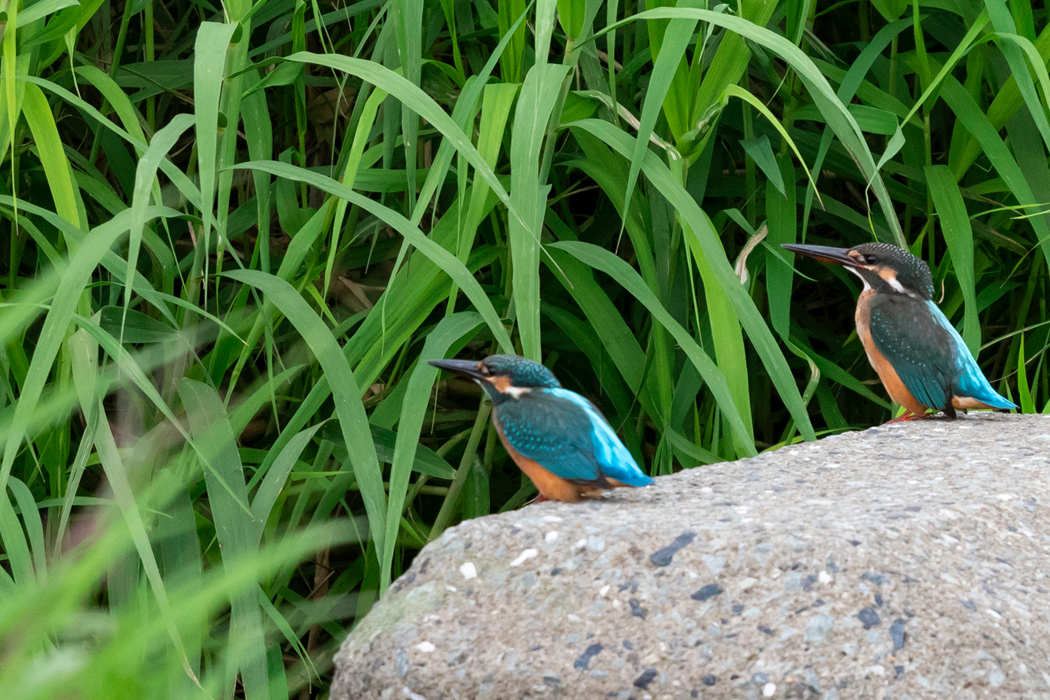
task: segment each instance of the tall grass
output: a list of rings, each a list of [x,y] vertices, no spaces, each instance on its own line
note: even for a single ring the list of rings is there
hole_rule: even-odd
[[[784,255],[780,243],[806,240],[847,246],[875,238],[902,244],[931,263],[941,302],[997,388],[1031,412],[1049,407],[1048,328],[1050,30],[1042,4],[1000,0],[653,2],[581,0],[372,0],[336,5],[276,0],[223,2],[0,1],[0,246],[0,593],[0,687],[18,697],[323,697],[335,647],[426,543],[458,521],[521,506],[536,493],[501,450],[479,391],[458,382],[441,383],[426,359],[513,351],[546,362],[569,387],[595,399],[648,472],[666,474],[886,420],[891,409],[852,329],[852,278]]]

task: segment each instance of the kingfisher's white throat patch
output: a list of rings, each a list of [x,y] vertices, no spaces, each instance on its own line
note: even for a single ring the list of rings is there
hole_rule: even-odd
[[[497,391],[513,398],[517,399],[531,392],[531,388],[527,387],[516,387],[511,384],[510,379],[506,376],[496,376],[492,377],[484,377],[484,379],[493,385]]]
[[[881,268],[877,270],[880,277],[887,282],[888,285],[897,292],[902,293],[917,299],[922,298],[913,291],[907,289],[900,283],[894,270],[887,268]]]

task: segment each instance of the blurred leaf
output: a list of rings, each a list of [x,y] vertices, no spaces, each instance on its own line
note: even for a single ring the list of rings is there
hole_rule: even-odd
[[[100,316],[99,323],[104,330],[116,337],[122,337],[125,343],[150,343],[178,341],[178,334],[173,328],[140,312],[132,310],[125,311],[122,307],[106,306],[99,310]]]
[[[209,386],[184,378],[178,388],[186,410],[191,433],[206,452],[199,454],[202,463],[211,513],[221,550],[224,567],[232,568],[256,551],[258,526],[253,522],[253,513],[247,510],[248,496],[243,477],[243,469],[223,406],[217,394]],[[266,671],[266,649],[260,612],[254,593],[248,592],[231,598],[230,644],[233,649],[230,662],[240,671],[246,698],[268,697],[268,675]]]

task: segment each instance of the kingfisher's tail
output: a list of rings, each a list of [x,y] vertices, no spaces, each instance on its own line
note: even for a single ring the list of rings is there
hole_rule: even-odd
[[[982,403],[991,408],[1008,410],[1009,409],[1017,409],[1018,406],[999,394],[985,382],[985,387],[980,387],[980,391],[968,391],[960,392],[960,395],[966,398],[971,398]]]
[[[960,346],[958,362],[958,376],[953,384],[953,395],[960,398],[969,398],[986,405],[991,408],[1002,409],[1017,409],[1016,405],[995,391],[976,363],[964,344],[960,342]]]
[[[995,391],[979,367],[973,355],[956,329],[932,301],[926,301],[935,320],[949,333],[955,344],[956,376],[952,384],[952,395],[958,398],[972,399],[991,408],[1002,409],[1017,409],[1016,405]]]

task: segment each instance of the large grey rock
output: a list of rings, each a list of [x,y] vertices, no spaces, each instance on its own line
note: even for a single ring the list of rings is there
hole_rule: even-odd
[[[963,420],[898,424],[789,447],[757,458],[700,468],[659,479],[655,487],[636,491],[621,489],[602,502],[539,505],[463,523],[423,550],[408,571],[346,641],[337,656],[332,698],[787,698],[1050,698],[1050,416],[971,415]]]

